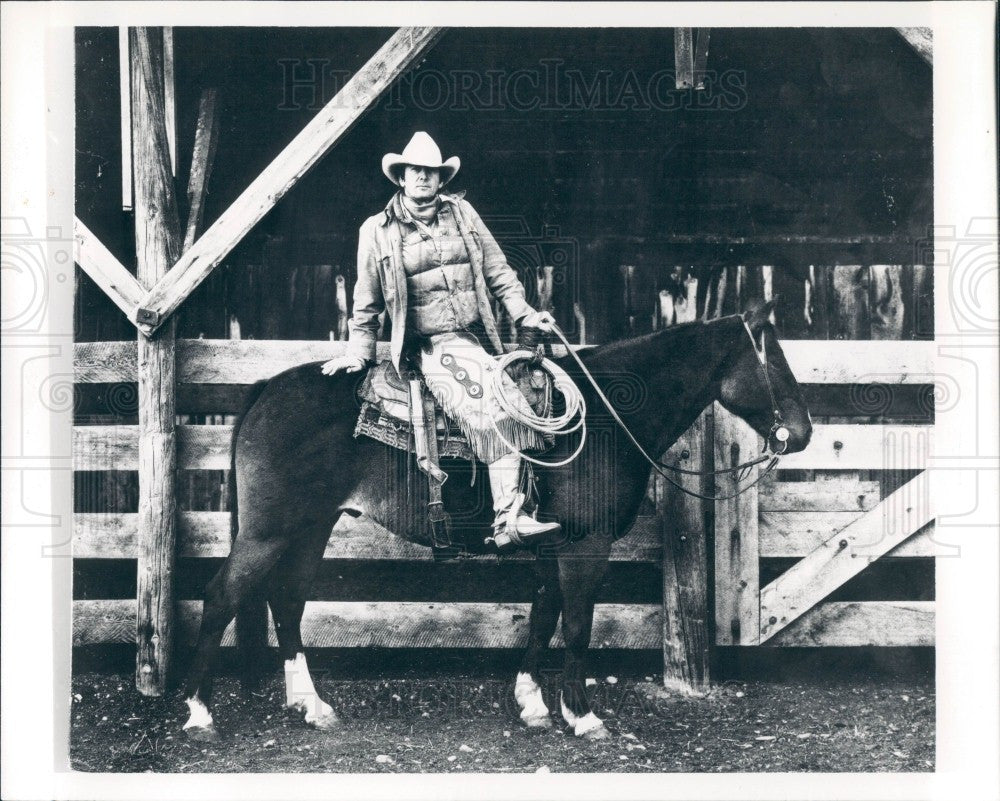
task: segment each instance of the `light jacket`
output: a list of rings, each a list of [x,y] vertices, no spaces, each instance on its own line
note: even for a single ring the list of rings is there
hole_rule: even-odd
[[[391,326],[390,354],[394,366],[400,371],[406,328],[408,293],[402,258],[402,222],[394,216],[391,200],[383,211],[367,219],[360,228],[357,264],[357,280],[354,288],[352,317],[349,323],[348,354],[372,364],[376,358],[376,343],[381,311],[387,310]],[[491,295],[499,300],[516,323],[535,310],[526,302],[524,288],[515,271],[509,266],[501,249],[473,207],[460,196],[441,193],[441,200],[452,205],[456,221],[470,260],[479,318],[497,353],[504,352],[491,305]]]

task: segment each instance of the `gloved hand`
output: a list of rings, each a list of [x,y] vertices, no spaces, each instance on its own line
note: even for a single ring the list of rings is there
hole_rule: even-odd
[[[335,375],[338,371],[343,370],[349,373],[361,370],[365,365],[365,361],[357,357],[351,356],[345,354],[336,357],[325,363],[321,367],[322,373],[326,375]]]
[[[547,332],[551,332],[556,321],[552,315],[546,311],[534,311],[520,320],[520,326],[534,328]]]

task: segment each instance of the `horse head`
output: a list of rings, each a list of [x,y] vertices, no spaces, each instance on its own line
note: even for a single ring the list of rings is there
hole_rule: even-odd
[[[789,367],[769,317],[777,301],[772,300],[766,303],[752,302],[743,314],[744,332],[734,359],[721,381],[719,399],[724,408],[742,418],[765,440],[772,451],[778,453],[793,453],[803,450],[809,443],[812,432],[812,423],[801,389]],[[787,440],[781,439],[787,432]]]

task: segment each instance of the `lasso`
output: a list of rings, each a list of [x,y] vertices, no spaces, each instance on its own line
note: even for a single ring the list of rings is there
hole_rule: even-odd
[[[565,400],[565,410],[561,415],[548,417],[524,411],[507,396],[503,380],[507,368],[515,362],[528,360],[537,361],[536,353],[520,348],[498,359],[497,369],[492,372],[492,393],[501,409],[510,418],[543,435],[562,436],[581,430],[580,442],[572,454],[561,461],[545,461],[534,458],[522,452],[506,439],[498,427],[494,415],[489,415],[494,431],[505,446],[529,462],[540,466],[557,467],[570,463],[580,454],[586,441],[586,403],[578,387],[565,370],[548,358],[542,358],[540,366],[552,376],[554,388],[562,394]],[[571,350],[568,342],[559,328],[553,328],[559,339]]]

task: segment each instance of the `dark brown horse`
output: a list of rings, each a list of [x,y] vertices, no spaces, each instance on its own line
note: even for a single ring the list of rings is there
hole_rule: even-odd
[[[303,651],[299,626],[313,578],[339,515],[364,513],[399,536],[426,546],[429,542],[423,514],[427,482],[406,475],[412,462],[406,454],[369,439],[352,437],[358,409],[355,394],[360,374],[327,377],[316,362],[291,369],[259,385],[234,431],[232,456],[238,511],[234,511],[234,539],[229,557],[208,586],[196,654],[186,690],[191,715],[185,727],[192,736],[215,736],[209,704],[212,668],[224,630],[235,616],[245,667],[258,666],[266,635],[266,604],[270,605],[286,673],[286,704],[304,711],[306,722],[323,729],[339,725],[336,715],[314,690]],[[553,725],[538,684],[538,659],[552,637],[561,612],[565,648],[560,712],[577,735],[595,738],[608,734],[589,706],[585,690],[585,658],[590,640],[595,596],[607,568],[612,543],[632,527],[652,469],[608,413],[569,355],[557,362],[573,376],[585,398],[590,436],[579,457],[566,467],[538,469],[540,515],[560,521],[572,541],[535,559],[538,587],[531,610],[529,643],[514,689],[524,723],[537,728]],[[763,437],[773,436],[775,417],[756,348],[766,345],[766,371],[788,435],[786,453],[804,449],[812,433],[809,414],[768,319],[770,307],[758,305],[744,315],[680,325],[659,332],[582,351],[582,359],[645,451],[663,454],[714,400],[749,423]],[[474,552],[489,552],[483,541],[492,520],[492,508],[481,487],[458,478],[444,484],[446,506],[454,518],[454,536]],[[572,434],[545,457],[555,461],[566,456],[578,442]]]

